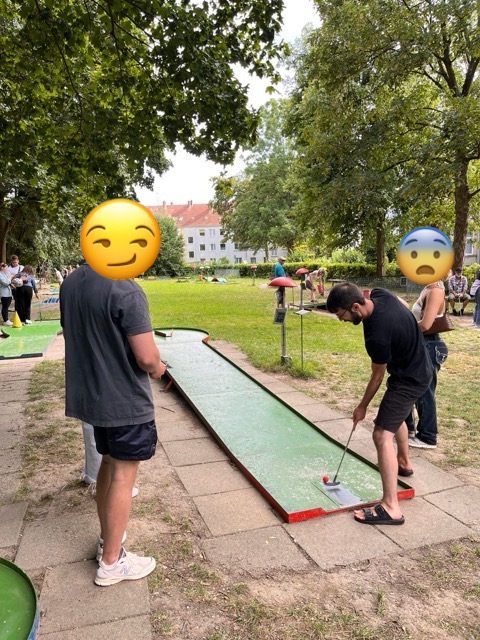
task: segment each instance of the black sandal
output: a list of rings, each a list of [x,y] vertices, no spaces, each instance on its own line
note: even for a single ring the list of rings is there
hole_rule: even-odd
[[[400,525],[404,524],[405,520],[404,516],[394,519],[386,511],[380,503],[370,508],[363,508],[364,515],[364,519],[354,516],[354,519],[358,522],[363,524],[380,525]]]

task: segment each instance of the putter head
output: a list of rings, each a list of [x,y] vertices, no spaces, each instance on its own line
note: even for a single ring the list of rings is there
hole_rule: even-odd
[[[328,482],[324,482],[325,486],[330,487],[335,487],[341,484],[340,483],[339,481],[326,481]]]

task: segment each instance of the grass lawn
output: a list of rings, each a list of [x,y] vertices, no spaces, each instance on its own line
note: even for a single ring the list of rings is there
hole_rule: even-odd
[[[286,319],[286,333],[287,353],[291,359],[286,365],[281,363],[280,326],[272,323],[275,306],[273,288],[263,285],[259,280],[254,287],[251,280],[239,279],[230,284],[214,284],[193,280],[186,283],[173,280],[145,281],[141,283],[148,297],[153,324],[157,327],[192,327],[207,330],[212,340],[221,339],[234,343],[247,355],[254,365],[268,371],[282,371],[296,378],[295,385],[307,393],[320,397],[327,403],[343,410],[348,416],[361,398],[370,374],[370,362],[364,348],[362,327],[340,322],[332,316],[316,313],[303,315],[303,370],[301,366],[301,318],[290,309]],[[449,356],[439,375],[437,394],[441,454],[436,462],[442,466],[477,466],[480,462],[480,410],[476,388],[479,374],[480,332],[457,326],[456,330],[443,335],[449,349]],[[299,298],[299,290],[287,290],[287,303]],[[381,396],[380,391],[371,406],[377,404]]]

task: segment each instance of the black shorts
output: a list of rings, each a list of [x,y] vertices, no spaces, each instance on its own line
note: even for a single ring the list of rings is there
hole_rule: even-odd
[[[312,282],[310,280],[306,280],[305,284],[307,289],[312,290],[314,289]]]
[[[97,452],[103,455],[110,455],[113,459],[123,460],[140,461],[149,459],[155,454],[156,444],[158,439],[155,421],[153,420],[143,424],[118,427],[94,427],[94,434]]]
[[[419,399],[428,388],[431,382],[423,386],[403,383],[397,380],[393,381],[389,378],[387,382],[387,388],[381,401],[377,415],[374,421],[375,425],[391,433],[396,433],[399,428],[409,415],[415,402]]]

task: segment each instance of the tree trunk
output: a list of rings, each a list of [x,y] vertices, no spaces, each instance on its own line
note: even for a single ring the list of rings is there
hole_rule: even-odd
[[[265,261],[268,262],[269,260],[269,252],[268,243],[264,249],[265,253]]]
[[[468,172],[468,161],[461,157],[458,162],[455,186],[455,218],[453,244],[454,253],[453,270],[458,267],[462,267],[467,236],[469,211],[469,203]]]
[[[378,223],[376,230],[376,275],[379,277],[383,277],[385,274],[384,257],[385,259],[385,233],[383,223]]]
[[[8,220],[0,215],[0,261],[5,263],[7,262],[6,255],[6,244],[7,238],[11,228],[11,226]]]

